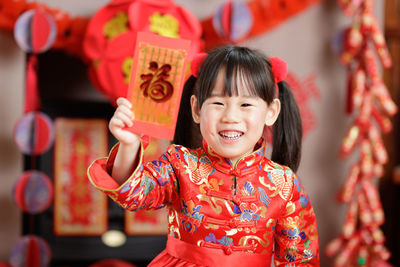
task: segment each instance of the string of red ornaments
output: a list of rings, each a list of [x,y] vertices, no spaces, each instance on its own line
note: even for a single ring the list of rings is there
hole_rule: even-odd
[[[25,83],[25,103],[23,116],[18,120],[14,129],[14,139],[18,147],[23,154],[30,156],[30,170],[25,171],[16,181],[13,188],[13,194],[15,202],[20,209],[29,215],[29,234],[22,236],[14,245],[10,254],[9,260],[11,267],[36,266],[49,266],[51,259],[51,251],[50,247],[44,239],[38,236],[33,233],[34,225],[33,215],[43,212],[49,208],[53,200],[53,185],[49,177],[43,172],[36,170],[37,166],[38,157],[50,149],[54,141],[54,129],[52,121],[46,114],[40,111],[41,105],[37,80],[37,54],[46,51],[52,46],[57,34],[57,30],[56,25],[52,17],[40,8],[36,8],[22,13],[17,20],[14,29],[14,36],[16,41],[20,48],[28,54],[28,58]]]
[[[348,266],[391,266],[386,262],[390,257],[390,253],[384,245],[385,237],[380,227],[384,222],[384,215],[376,183],[383,175],[383,165],[387,163],[388,157],[381,135],[392,130],[390,118],[398,111],[383,81],[378,66],[379,62],[385,68],[391,68],[392,62],[384,38],[374,14],[374,0],[338,0],[339,5],[345,14],[352,18],[352,24],[340,34],[336,44],[340,60],[346,67],[348,79],[347,90],[347,113],[356,117],[347,132],[340,149],[340,155],[344,159],[357,150],[360,155],[358,161],[354,163],[342,188],[337,195],[337,200],[348,205],[347,215],[340,235],[331,241],[326,248],[326,254],[331,257],[335,256],[333,266],[337,267]]]

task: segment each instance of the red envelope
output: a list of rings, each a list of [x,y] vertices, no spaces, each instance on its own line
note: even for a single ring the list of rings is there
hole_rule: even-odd
[[[135,115],[135,122],[133,127],[129,128],[132,132],[148,135],[157,138],[172,140],[174,135],[176,123],[184,81],[187,59],[189,52],[191,42],[187,40],[170,38],[145,32],[138,32],[135,53],[133,59],[131,77],[128,92],[128,98],[132,104],[132,109]]]

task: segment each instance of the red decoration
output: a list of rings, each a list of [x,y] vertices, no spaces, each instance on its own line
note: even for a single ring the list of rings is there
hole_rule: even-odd
[[[57,33],[57,29],[55,23],[53,19],[50,15],[43,12],[39,10],[28,10],[21,15],[16,22],[14,29],[14,35],[17,42],[22,49],[27,52],[40,53],[45,51],[49,49],[53,44]]]
[[[199,53],[194,56],[190,66],[191,70],[191,74],[197,78],[198,76],[199,71],[204,61],[208,55],[207,53]]]
[[[33,170],[24,172],[17,181],[14,186],[14,199],[20,209],[30,214],[36,214],[44,211],[49,208],[53,200],[53,185],[50,179],[46,174],[39,171]]]
[[[30,55],[28,59],[27,65],[26,67],[25,94],[25,102],[24,113],[36,111],[40,110],[41,106],[41,101],[40,99],[38,86],[37,79],[37,70],[38,66],[37,57],[34,55]]]
[[[37,155],[41,154],[45,152],[50,148],[53,143],[54,139],[54,133],[53,124],[50,118],[46,114],[39,112],[30,112],[24,115],[16,124],[14,131],[14,139],[16,143],[22,152],[29,155]]]
[[[39,10],[28,10],[21,15],[16,22],[14,29],[14,36],[16,41],[24,52],[34,53],[28,59],[26,75],[26,89],[25,112],[35,111],[39,110],[41,105],[37,84],[37,61],[36,54],[46,51],[53,45],[57,32],[54,20],[50,15],[38,9]]]
[[[331,257],[336,255],[333,267],[362,265],[363,266],[385,266],[386,262],[390,257],[390,253],[384,246],[385,237],[379,227],[384,223],[384,215],[378,191],[375,184],[374,178],[379,178],[383,176],[383,165],[387,163],[388,156],[382,140],[382,132],[387,132],[391,130],[391,123],[389,119],[397,112],[397,108],[390,96],[380,76],[377,64],[377,57],[384,68],[391,68],[391,59],[382,34],[379,28],[373,9],[374,0],[339,0],[338,2],[344,13],[352,17],[354,23],[344,31],[341,39],[340,60],[348,68],[347,97],[347,104],[346,111],[350,114],[357,111],[357,115],[347,132],[340,149],[340,157],[345,158],[359,147],[360,157],[357,163],[353,165],[343,186],[337,196],[338,201],[348,203],[349,207],[341,235],[330,242],[326,249],[326,254]]]
[[[262,0],[254,0],[246,2],[246,4],[251,13],[253,20],[252,26],[249,32],[244,34],[234,41],[236,42],[240,42],[252,37],[262,34],[275,27],[290,17],[302,11],[308,7],[321,1],[322,0],[305,0],[301,1],[279,0],[272,0],[268,1]],[[213,17],[205,19],[201,22],[204,33],[203,33],[206,49],[210,49],[222,43],[231,43],[232,41],[229,36],[223,35],[221,36],[213,25]],[[230,34],[229,23],[224,22],[224,24],[229,26],[223,31]],[[228,5],[225,10],[229,10]],[[226,21],[228,19],[222,19],[222,21]],[[227,17],[229,18],[229,11],[228,13]]]
[[[281,59],[277,57],[271,57],[269,58],[271,65],[271,69],[273,73],[275,83],[285,80],[288,72],[288,68],[286,62]]]
[[[220,37],[235,42],[244,38],[250,31],[253,25],[253,18],[252,14],[250,10],[245,3],[241,2],[233,2],[229,1],[229,2],[222,4],[218,9],[213,17],[213,25],[214,29]]]
[[[107,229],[107,199],[99,192],[94,189],[89,183],[86,172],[87,167],[95,159],[107,153],[108,145],[107,124],[105,120],[99,119],[72,119],[60,118],[56,120],[56,138],[54,152],[54,184],[55,188],[54,211],[54,231],[56,235],[68,236],[69,235],[102,235]]]
[[[51,250],[49,246],[45,240],[37,236],[33,235],[28,235],[22,237],[14,246],[10,254],[9,262],[12,267],[45,267],[49,266],[51,257]]]
[[[200,24],[193,14],[169,0],[160,1],[144,0],[130,1],[116,2],[112,2],[102,8],[97,12],[89,23],[87,32],[83,42],[85,53],[90,64],[90,76],[99,90],[107,96],[113,105],[116,99],[121,96],[126,97],[129,83],[132,66],[134,50],[136,43],[136,36],[138,32],[152,32],[164,36],[175,38],[191,39],[192,43],[189,56],[201,50],[202,44],[200,40],[201,30]]]
[[[293,73],[289,72],[286,78],[286,81],[289,85],[298,104],[300,113],[302,118],[303,130],[303,136],[306,137],[309,132],[316,127],[317,122],[316,117],[314,113],[311,108],[311,102],[313,99],[318,100],[320,99],[320,92],[315,82],[316,77],[314,73],[309,75],[304,79],[301,79]]]
[[[82,57],[82,41],[89,19],[81,17],[72,17],[66,12],[56,9],[52,9],[41,3],[37,2],[32,2],[25,0],[15,0],[11,1],[7,0],[0,0],[0,6],[2,7],[0,10],[0,28],[9,32],[13,31],[16,21],[20,14],[28,10],[39,9],[43,12],[50,14],[55,20],[57,31],[57,36],[52,48],[55,49],[62,49],[71,54]]]
[[[79,17],[70,17],[68,13],[55,9],[51,9],[44,4],[25,0],[0,0],[0,28],[11,32],[19,15],[27,10],[39,8],[43,12],[48,13],[54,18],[57,30],[57,36],[52,49],[62,49],[71,54],[87,59],[89,66],[89,76],[92,82],[113,104],[119,96],[126,96],[131,66],[136,33],[140,31],[151,32],[166,36],[187,39],[192,41],[192,45],[189,59],[204,47],[200,37],[203,29],[203,37],[207,48],[211,48],[219,44],[229,42],[239,42],[256,35],[266,32],[291,16],[320,1],[316,0],[291,1],[273,0],[269,1],[255,0],[245,3],[246,7],[241,8],[242,3],[231,3],[223,8],[225,14],[223,20],[217,19],[217,28],[221,28],[227,34],[218,35],[214,27],[212,18],[205,19],[201,25],[193,15],[185,9],[177,5],[171,0],[158,1],[148,0],[114,0],[99,10],[93,17],[89,24],[89,18]],[[85,47],[85,56],[81,48]],[[253,22],[250,28],[250,17]],[[125,21],[127,15],[129,22]]]
[[[186,40],[169,38],[149,33],[140,32],[137,37],[137,43],[129,88],[128,98],[133,105],[132,109],[135,115],[135,127],[130,128],[131,131],[142,134],[164,139],[172,140],[174,135],[176,123],[183,86],[186,68],[190,47],[190,41]],[[150,69],[153,73],[148,73],[148,66]]]
[[[128,86],[136,35],[130,30],[128,15],[128,9],[134,0],[127,0],[125,1],[113,1],[101,8],[94,14],[89,23],[83,41],[83,45],[85,57],[89,64],[89,71],[91,80],[98,90],[99,90],[114,103],[117,98],[126,94],[126,88]]]
[[[0,0],[0,4],[3,8],[0,9],[0,29],[7,31],[12,31],[16,20],[19,15],[25,11],[39,6],[48,13],[50,13],[55,19],[57,25],[58,33],[56,40],[52,48],[57,49],[62,49],[74,55],[83,56],[82,49],[82,41],[84,37],[89,18],[79,17],[70,17],[67,13],[60,10],[50,8],[43,4],[39,4],[36,2],[29,2],[26,0]],[[321,1],[322,0],[305,0],[301,1],[277,0],[272,0],[268,1],[262,0],[253,0],[245,3],[251,12],[253,20],[252,27],[249,33],[239,37],[239,42],[254,36],[264,33],[283,22],[290,17]],[[221,43],[231,42],[219,36],[213,26],[213,18],[207,18],[201,22],[202,27],[196,27],[192,29],[203,30],[203,37],[207,48],[211,48]],[[109,5],[122,5],[135,0],[112,0]],[[148,3],[152,2],[153,5],[157,5],[164,4],[160,1],[155,1],[147,0]],[[193,49],[199,51],[202,46],[200,42],[198,49]],[[168,2],[167,5],[172,5]]]

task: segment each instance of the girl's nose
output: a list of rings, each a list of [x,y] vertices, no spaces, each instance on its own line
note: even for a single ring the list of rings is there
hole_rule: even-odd
[[[240,112],[236,107],[232,106],[228,106],[224,111],[222,119],[223,122],[234,123],[236,123],[240,121],[240,116],[239,112]]]

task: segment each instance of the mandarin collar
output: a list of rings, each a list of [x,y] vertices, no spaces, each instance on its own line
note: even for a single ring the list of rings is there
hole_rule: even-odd
[[[219,155],[213,151],[211,147],[209,147],[207,143],[203,138],[203,148],[212,162],[213,167],[222,172],[228,174],[241,175],[246,174],[247,171],[251,171],[259,165],[260,161],[264,158],[265,154],[265,149],[266,141],[262,138],[256,143],[256,149],[252,153],[241,158],[237,161],[235,167],[230,160]]]

